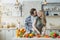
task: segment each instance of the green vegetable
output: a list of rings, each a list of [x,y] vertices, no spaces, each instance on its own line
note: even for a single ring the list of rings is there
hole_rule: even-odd
[[[50,36],[52,37],[54,33],[55,32],[50,32]]]
[[[21,31],[20,33],[20,37],[23,37],[23,33]]]

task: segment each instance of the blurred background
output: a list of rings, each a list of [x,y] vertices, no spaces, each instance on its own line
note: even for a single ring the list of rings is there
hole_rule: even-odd
[[[10,30],[10,32],[8,32],[9,29],[6,29],[6,28],[11,28],[12,29],[12,28],[15,29],[16,27],[24,27],[25,19],[26,19],[26,17],[28,17],[30,15],[30,10],[31,8],[36,8],[37,10],[38,11],[42,9],[45,11],[46,19],[47,20],[46,28],[47,27],[47,32],[48,32],[48,35],[50,31],[52,31],[52,30],[56,32],[60,33],[60,0],[0,0],[0,30],[1,31],[0,34],[2,34],[2,35],[0,35],[2,38],[0,38],[1,40],[10,40],[13,37],[15,36],[15,30]],[[9,34],[11,34],[10,36]],[[8,38],[8,36],[10,37]],[[6,31],[6,30],[8,30]],[[6,30],[5,30],[6,29]],[[8,38],[8,39],[7,38]]]

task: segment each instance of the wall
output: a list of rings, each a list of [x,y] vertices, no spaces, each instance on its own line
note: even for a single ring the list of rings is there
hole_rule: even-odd
[[[19,20],[21,25],[24,25],[25,18],[31,13],[29,13],[31,8],[36,8],[37,10],[40,10],[41,9],[40,1],[39,0],[37,1],[37,0],[28,1],[28,0],[19,0],[19,2],[22,2],[23,1],[23,17],[20,17]],[[13,7],[11,10],[11,11],[14,10],[14,6],[9,6],[10,4],[15,4],[15,0],[10,0],[8,1],[8,0],[4,0],[4,1],[3,0],[0,0],[0,1],[2,5],[4,4],[5,6],[3,7],[4,9],[3,11],[6,11],[5,8],[7,9]],[[2,24],[4,24],[6,21],[8,25],[8,23],[12,23],[13,19],[16,19],[14,20],[14,23],[16,22],[16,20],[18,20],[18,18],[17,17],[13,17],[11,18],[11,17],[5,17],[5,15],[3,15],[4,17],[1,19],[2,20]],[[12,12],[12,14],[17,12],[16,11]],[[6,4],[9,4],[9,5],[6,5]],[[8,14],[10,14],[8,13]],[[8,6],[9,6],[9,7]]]
[[[30,15],[30,10],[31,8],[36,8],[37,9],[37,11],[41,10],[41,5],[40,5],[41,3],[39,1],[23,1],[23,16],[26,16],[27,15],[27,16]],[[26,13],[24,14],[24,13]],[[27,14],[25,15],[25,14]]]
[[[29,16],[29,12],[31,8],[36,8],[37,9],[37,11],[41,9],[41,2],[42,0],[39,0],[37,1],[37,0],[32,0],[32,1],[31,0],[19,0],[21,2],[22,1],[23,2],[23,17],[20,17],[20,18],[19,20],[21,25],[24,25],[24,21],[25,21],[25,19],[27,16]],[[49,23],[52,23],[52,24],[57,25],[59,26],[60,23],[59,21],[60,19],[59,17],[55,18],[54,17],[47,17],[46,19],[47,19],[47,27],[49,28],[49,27],[52,27],[49,25]],[[2,1],[2,3],[15,3],[15,1],[11,0],[8,1],[7,0]],[[49,1],[49,0],[47,0],[48,2],[54,2],[55,1],[56,2],[56,0],[52,1],[51,0]],[[12,18],[10,21],[12,20],[13,21],[14,18]],[[9,21],[9,20],[6,19],[6,21]],[[57,2],[59,2],[59,0]],[[16,22],[16,20],[14,22]],[[54,24],[55,21],[55,24]],[[4,20],[2,19],[2,20]],[[7,2],[6,1],[7,1]],[[12,1],[12,2],[11,1]],[[13,12],[14,13],[14,12]],[[9,18],[8,19],[9,19]]]
[[[51,17],[47,16],[46,18],[47,22],[47,26],[45,27],[53,29],[53,28],[57,29],[55,28],[60,29],[60,16],[56,16],[52,17],[51,15]]]

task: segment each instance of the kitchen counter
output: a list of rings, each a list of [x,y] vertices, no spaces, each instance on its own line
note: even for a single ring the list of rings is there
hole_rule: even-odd
[[[60,40],[59,38],[14,38],[11,40]]]

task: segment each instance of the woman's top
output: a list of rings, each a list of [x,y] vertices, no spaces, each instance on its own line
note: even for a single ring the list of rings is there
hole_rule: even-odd
[[[40,28],[42,28],[44,26],[42,22],[42,19],[39,17],[37,17],[35,27]]]

